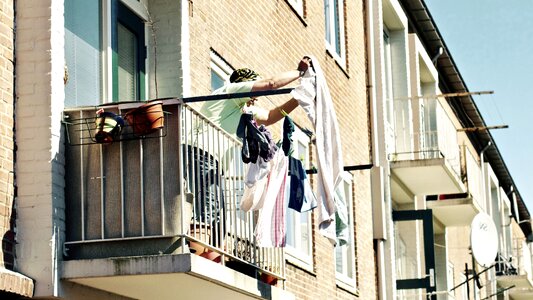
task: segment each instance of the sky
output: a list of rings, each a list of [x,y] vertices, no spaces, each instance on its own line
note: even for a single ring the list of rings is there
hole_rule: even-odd
[[[533,217],[533,75],[533,0],[424,0],[464,81],[470,92],[479,91],[495,91],[492,95],[472,96],[487,126],[500,125],[509,125],[508,129],[499,129],[490,131],[520,194]]]

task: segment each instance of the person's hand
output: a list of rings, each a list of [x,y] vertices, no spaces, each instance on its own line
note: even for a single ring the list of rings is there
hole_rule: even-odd
[[[300,62],[299,62],[297,70],[300,72],[300,76],[304,76],[303,75],[307,70],[311,64],[311,60],[309,57],[305,56],[304,56]]]

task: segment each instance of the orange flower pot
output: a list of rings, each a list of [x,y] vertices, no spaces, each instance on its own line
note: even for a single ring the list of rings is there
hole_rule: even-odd
[[[164,114],[162,106],[162,101],[155,100],[147,103],[134,109],[126,114],[125,118],[128,123],[133,129],[133,133],[138,136],[142,136],[150,134],[164,127]]]

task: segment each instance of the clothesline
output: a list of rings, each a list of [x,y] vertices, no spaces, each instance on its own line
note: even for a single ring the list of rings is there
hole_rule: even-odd
[[[373,167],[373,164],[364,164],[360,165],[356,165],[348,166],[344,166],[344,171],[349,171],[362,170],[369,169]],[[317,174],[318,172],[319,171],[315,168],[307,170],[306,169],[306,174]]]
[[[272,90],[262,91],[249,92],[239,93],[233,93],[221,94],[198,96],[190,97],[186,97],[179,99],[184,103],[200,102],[205,101],[223,100],[243,98],[249,98],[253,97],[273,95],[288,94],[294,89],[292,88],[287,88],[283,89]],[[174,99],[176,98],[171,98]]]

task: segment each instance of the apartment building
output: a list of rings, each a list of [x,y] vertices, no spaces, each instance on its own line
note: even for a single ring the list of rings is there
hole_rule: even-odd
[[[531,295],[531,217],[489,131],[469,91],[456,66],[424,2],[420,0],[368,1],[368,60],[373,64],[368,68],[371,88],[372,116],[373,182],[374,236],[377,242],[380,299],[529,299]],[[512,271],[505,267],[511,261]]]
[[[0,1],[2,49],[2,164],[0,170],[0,202],[3,238],[0,271],[0,299],[32,298],[95,299],[408,299],[526,299],[532,298],[531,240],[531,216],[488,130],[472,130],[486,125],[423,0],[311,1],[302,0],[252,1],[89,0]],[[347,243],[335,246],[318,231],[318,211],[299,213],[287,208],[285,215],[285,247],[260,247],[254,234],[260,213],[240,209],[247,167],[240,159],[241,140],[212,123],[200,111],[206,101],[225,101],[209,95],[225,82],[233,70],[247,66],[265,77],[294,69],[303,55],[310,55],[323,70],[337,115],[345,170],[335,198],[346,205]],[[315,137],[305,133],[314,127],[301,107],[290,113],[295,125],[292,156],[301,161],[316,192],[318,177]],[[291,97],[284,90],[259,97],[258,105],[272,109]],[[275,139],[281,139],[281,123],[269,127]],[[144,119],[155,106],[157,119],[145,126]],[[480,241],[475,227],[491,228]],[[203,178],[200,171],[206,164],[210,171]],[[122,131],[109,130],[115,122]]]
[[[16,256],[14,270],[30,278],[33,285],[32,297],[72,299],[270,299],[375,299],[377,291],[371,212],[370,153],[363,2],[355,1],[215,1],[125,0],[24,0],[15,2],[15,73],[16,158],[14,170],[16,181]],[[288,209],[285,216],[286,244],[282,247],[258,247],[254,233],[259,218],[257,212],[245,212],[240,207],[246,169],[240,159],[240,140],[209,121],[199,111],[209,95],[226,81],[233,70],[247,66],[265,77],[296,68],[303,55],[310,55],[323,70],[337,115],[344,163],[347,167],[335,195],[346,204],[347,244],[336,246],[318,231],[318,212],[301,213]],[[310,171],[317,165],[313,136],[306,134],[313,126],[303,109],[299,108],[289,114],[297,126],[293,136],[293,155]],[[141,127],[139,119],[148,116],[144,105],[157,107],[160,114],[156,128]],[[260,96],[259,105],[270,109],[290,98],[289,94]],[[199,167],[203,162],[213,171],[200,180]],[[216,221],[208,222],[201,213],[216,209]],[[275,139],[281,137],[281,123],[269,127]],[[308,176],[315,190],[319,168]]]

